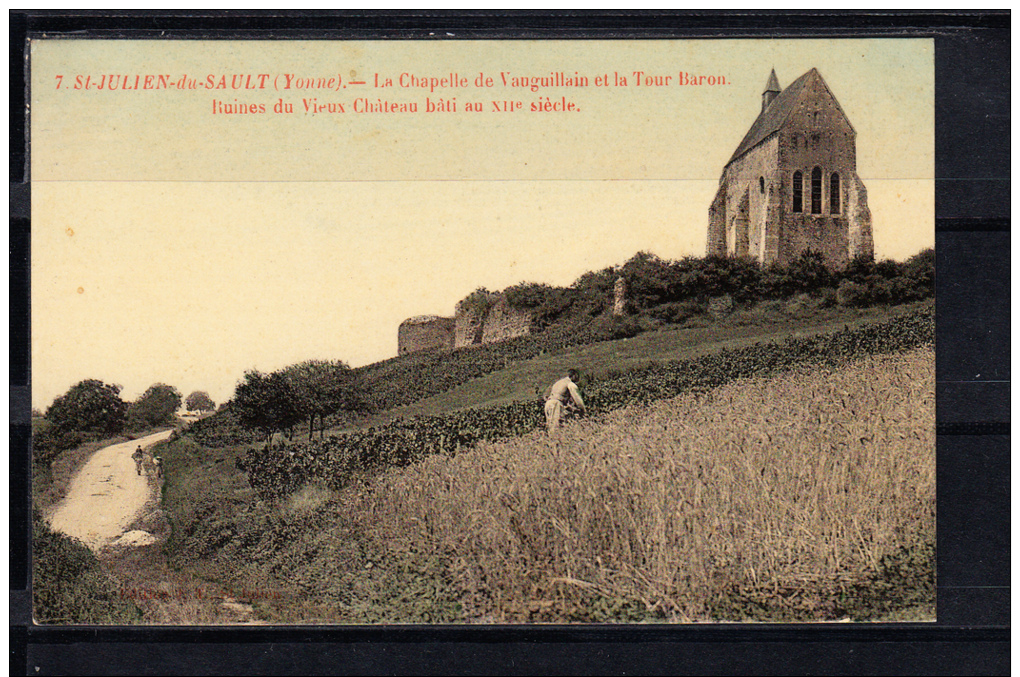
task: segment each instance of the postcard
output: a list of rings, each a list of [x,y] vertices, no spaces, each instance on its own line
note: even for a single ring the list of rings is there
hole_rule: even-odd
[[[932,39],[283,41],[46,39],[31,39],[31,300],[34,618],[39,624],[268,625],[881,622],[935,620],[934,47]]]

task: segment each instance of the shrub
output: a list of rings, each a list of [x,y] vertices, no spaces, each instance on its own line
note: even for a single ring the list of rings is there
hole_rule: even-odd
[[[657,306],[649,310],[649,315],[654,318],[669,324],[682,324],[691,318],[704,312],[704,308],[702,304],[696,301],[681,301],[668,303]]]
[[[872,298],[869,287],[865,284],[857,283],[850,280],[845,280],[839,284],[837,291],[837,300],[840,305],[850,307],[861,307],[871,304]]]
[[[140,610],[120,596],[116,586],[103,570],[99,561],[89,548],[80,542],[50,529],[36,511],[33,516],[33,602],[35,619],[41,623],[107,624],[137,622],[140,618]]]
[[[89,379],[80,382],[54,401],[47,410],[45,416],[52,426],[63,431],[79,431],[86,434],[92,433],[110,436],[118,433],[123,429],[128,405],[119,396],[122,387],[115,385],[110,385],[94,379]]]

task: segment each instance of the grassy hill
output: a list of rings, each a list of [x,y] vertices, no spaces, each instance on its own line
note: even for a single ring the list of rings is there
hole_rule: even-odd
[[[907,354],[870,357],[839,367],[805,368],[766,378],[753,378],[647,405],[633,405],[568,427],[558,439],[537,431],[512,440],[479,444],[471,453],[433,456],[407,467],[376,470],[336,490],[314,482],[276,501],[259,500],[235,467],[243,448],[208,450],[183,437],[164,450],[168,475],[164,504],[175,524],[170,548],[175,566],[200,572],[254,607],[257,615],[274,622],[589,622],[742,620],[929,619],[934,611],[934,355],[928,347]]]
[[[786,310],[777,304],[773,308],[739,312],[715,322],[693,327],[668,327],[642,333],[630,338],[571,347],[510,364],[507,368],[472,379],[447,391],[410,404],[379,413],[358,422],[357,427],[376,426],[400,417],[419,415],[438,415],[467,408],[483,407],[517,401],[535,400],[550,383],[563,376],[568,368],[575,367],[586,377],[602,377],[609,373],[626,371],[651,364],[691,358],[747,346],[763,341],[777,342],[792,337],[812,336],[848,327],[852,328],[912,313],[919,308],[930,307],[931,301],[910,304],[854,309],[840,307]]]

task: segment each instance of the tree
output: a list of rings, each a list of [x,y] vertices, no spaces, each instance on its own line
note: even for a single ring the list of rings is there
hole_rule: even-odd
[[[194,391],[185,399],[185,405],[188,411],[198,411],[202,412],[215,410],[216,406],[214,402],[210,397],[206,391]]]
[[[245,373],[244,378],[236,387],[231,409],[236,411],[241,426],[261,432],[265,436],[267,448],[271,442],[273,433],[290,428],[304,418],[302,413],[297,409],[290,381],[281,371],[266,374],[254,369]]]
[[[119,396],[122,386],[106,384],[97,379],[88,379],[80,382],[70,388],[68,392],[56,399],[46,411],[45,418],[50,424],[55,432],[61,433],[75,431],[89,434],[112,435],[119,433],[124,427],[128,406]]]
[[[315,417],[319,417],[320,427],[320,438],[325,432],[325,417],[345,411],[351,412],[362,411],[367,408],[367,399],[362,386],[354,371],[343,361],[309,360],[286,368],[283,372],[289,383],[295,409],[309,422],[309,439],[311,439],[314,428]]]
[[[160,383],[151,386],[134,402],[129,407],[127,413],[128,427],[134,430],[138,430],[176,424],[175,416],[182,403],[182,397],[175,387]]]

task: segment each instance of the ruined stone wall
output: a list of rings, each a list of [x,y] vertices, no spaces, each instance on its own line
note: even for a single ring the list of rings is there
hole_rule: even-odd
[[[706,256],[725,256],[727,252],[726,233],[726,208],[727,186],[724,179],[720,184],[715,197],[709,209],[709,221]]]
[[[500,296],[490,309],[483,323],[482,343],[488,344],[530,334],[532,327],[532,316],[529,311],[512,308],[504,296]]]
[[[478,345],[482,343],[483,329],[487,309],[474,304],[469,304],[463,300],[456,305],[455,314],[454,348],[460,348],[473,345]]]
[[[614,297],[612,311],[612,315],[619,317],[625,314],[627,295],[627,286],[624,278],[621,276],[616,279],[614,286]]]
[[[403,321],[398,328],[398,354],[402,355],[428,349],[453,349],[454,343],[455,319],[437,316],[419,316]]]

